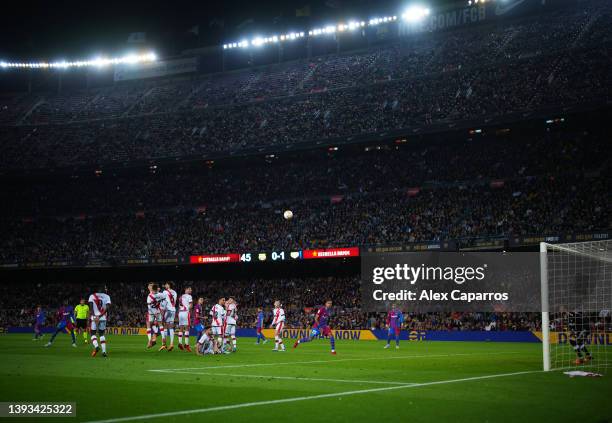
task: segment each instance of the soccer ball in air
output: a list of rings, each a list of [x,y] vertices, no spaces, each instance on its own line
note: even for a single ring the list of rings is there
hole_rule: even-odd
[[[292,219],[293,215],[293,212],[291,210],[287,210],[285,211],[284,211],[283,215],[286,220],[288,220]]]

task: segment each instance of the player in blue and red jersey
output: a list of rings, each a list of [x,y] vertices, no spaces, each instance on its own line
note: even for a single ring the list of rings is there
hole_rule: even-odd
[[[46,320],[46,314],[45,312],[40,305],[38,305],[36,310],[36,314],[34,326],[34,336],[33,340],[37,341],[43,337],[42,329]]]
[[[199,340],[205,328],[205,322],[206,316],[204,304],[206,300],[202,297],[199,297],[197,303],[193,307],[193,319],[192,326],[196,332],[196,340]]]
[[[293,347],[296,348],[300,343],[309,342],[315,337],[320,335],[330,338],[331,354],[336,355],[335,346],[335,339],[330,327],[329,326],[329,321],[331,314],[332,300],[326,300],[324,307],[319,308],[315,316],[315,320],[310,335],[296,341]]]
[[[387,315],[386,324],[388,331],[387,339],[387,343],[384,348],[386,349],[390,347],[390,341],[393,334],[395,335],[396,349],[399,349],[400,332],[402,325],[404,319],[401,310],[397,309],[395,304],[392,304],[391,309]]]
[[[256,328],[257,338],[256,344],[258,345],[260,344],[260,340],[263,340],[263,344],[267,343],[268,341],[263,334],[262,331],[264,324],[264,313],[262,307],[258,307],[257,312]]]
[[[50,347],[54,341],[57,335],[61,332],[67,331],[70,333],[72,340],[72,346],[76,348],[76,340],[74,330],[75,326],[74,311],[74,307],[70,305],[68,301],[65,301],[63,306],[58,310],[57,315],[58,324],[57,324],[55,333],[54,333],[49,341],[44,347]]]

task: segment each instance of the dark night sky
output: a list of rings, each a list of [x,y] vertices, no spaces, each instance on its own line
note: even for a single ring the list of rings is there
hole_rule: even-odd
[[[114,1],[43,1],[24,0],[17,2],[5,3],[0,22],[0,60],[49,60],[86,58],[99,54],[120,54],[127,50],[126,39],[130,32],[145,32],[152,47],[162,55],[175,54],[185,48],[220,44],[224,41],[233,41],[242,34],[248,34],[307,29],[313,25],[322,25],[343,18],[366,18],[376,13],[397,14],[408,1],[396,0],[303,0],[249,1],[138,1],[134,0]],[[312,18],[295,18],[295,10],[309,4]],[[199,38],[187,32],[195,25],[199,25],[200,32]],[[240,30],[235,27],[248,19],[254,19],[253,23]],[[430,0],[427,5],[447,3],[447,0]]]

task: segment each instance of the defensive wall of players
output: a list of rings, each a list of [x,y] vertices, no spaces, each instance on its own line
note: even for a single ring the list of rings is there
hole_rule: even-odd
[[[542,336],[541,332],[521,331],[402,331],[399,338],[405,341],[460,341],[483,342],[525,342],[534,343],[541,342]],[[368,341],[387,340],[387,331],[383,329],[375,330],[333,330],[336,340]],[[111,335],[146,336],[146,328],[122,327],[109,327],[106,332]],[[587,341],[587,345],[612,345],[612,332],[602,333],[593,333]],[[310,329],[289,329],[282,330],[282,337],[286,339],[298,339],[310,335]],[[550,332],[551,344],[568,344],[569,334],[565,332]],[[14,334],[19,333],[32,333],[32,327],[9,327],[0,329],[0,333]],[[256,330],[250,328],[236,329],[236,334],[238,338],[251,337],[256,337]],[[263,334],[270,339],[274,339],[274,329],[264,329]],[[45,327],[43,333],[51,333],[55,332],[55,327]],[[192,328],[191,335],[195,337],[195,332]]]

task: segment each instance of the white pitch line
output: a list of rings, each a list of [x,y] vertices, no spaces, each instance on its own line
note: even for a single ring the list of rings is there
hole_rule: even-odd
[[[427,355],[418,355],[383,357],[346,358],[342,359],[302,361],[265,363],[258,363],[234,365],[206,366],[204,367],[177,368],[167,369],[149,369],[148,372],[161,372],[165,373],[169,371],[194,370],[220,369],[235,368],[265,367],[272,366],[306,364],[311,364],[332,363],[354,361],[374,361],[400,359],[431,358],[453,357],[460,356],[496,355],[507,354],[520,354],[519,350],[512,352],[478,353],[435,354]]]
[[[244,378],[253,378],[270,379],[289,380],[318,381],[327,382],[350,383],[376,384],[395,385],[411,385],[415,382],[402,382],[380,381],[345,379],[315,378],[287,376],[254,375],[211,372],[172,371],[168,371],[168,373],[175,373],[199,375],[222,376]]]
[[[447,384],[514,376],[528,374],[539,373],[543,370],[532,370],[519,372],[488,375],[438,381],[418,383],[410,385],[406,385],[366,389],[324,394],[254,402],[251,402],[197,409],[176,411],[136,416],[131,416],[86,422],[89,423],[115,423],[178,416],[183,415],[207,413],[268,405],[273,405],[312,400],[356,395],[422,387],[427,386]]]

